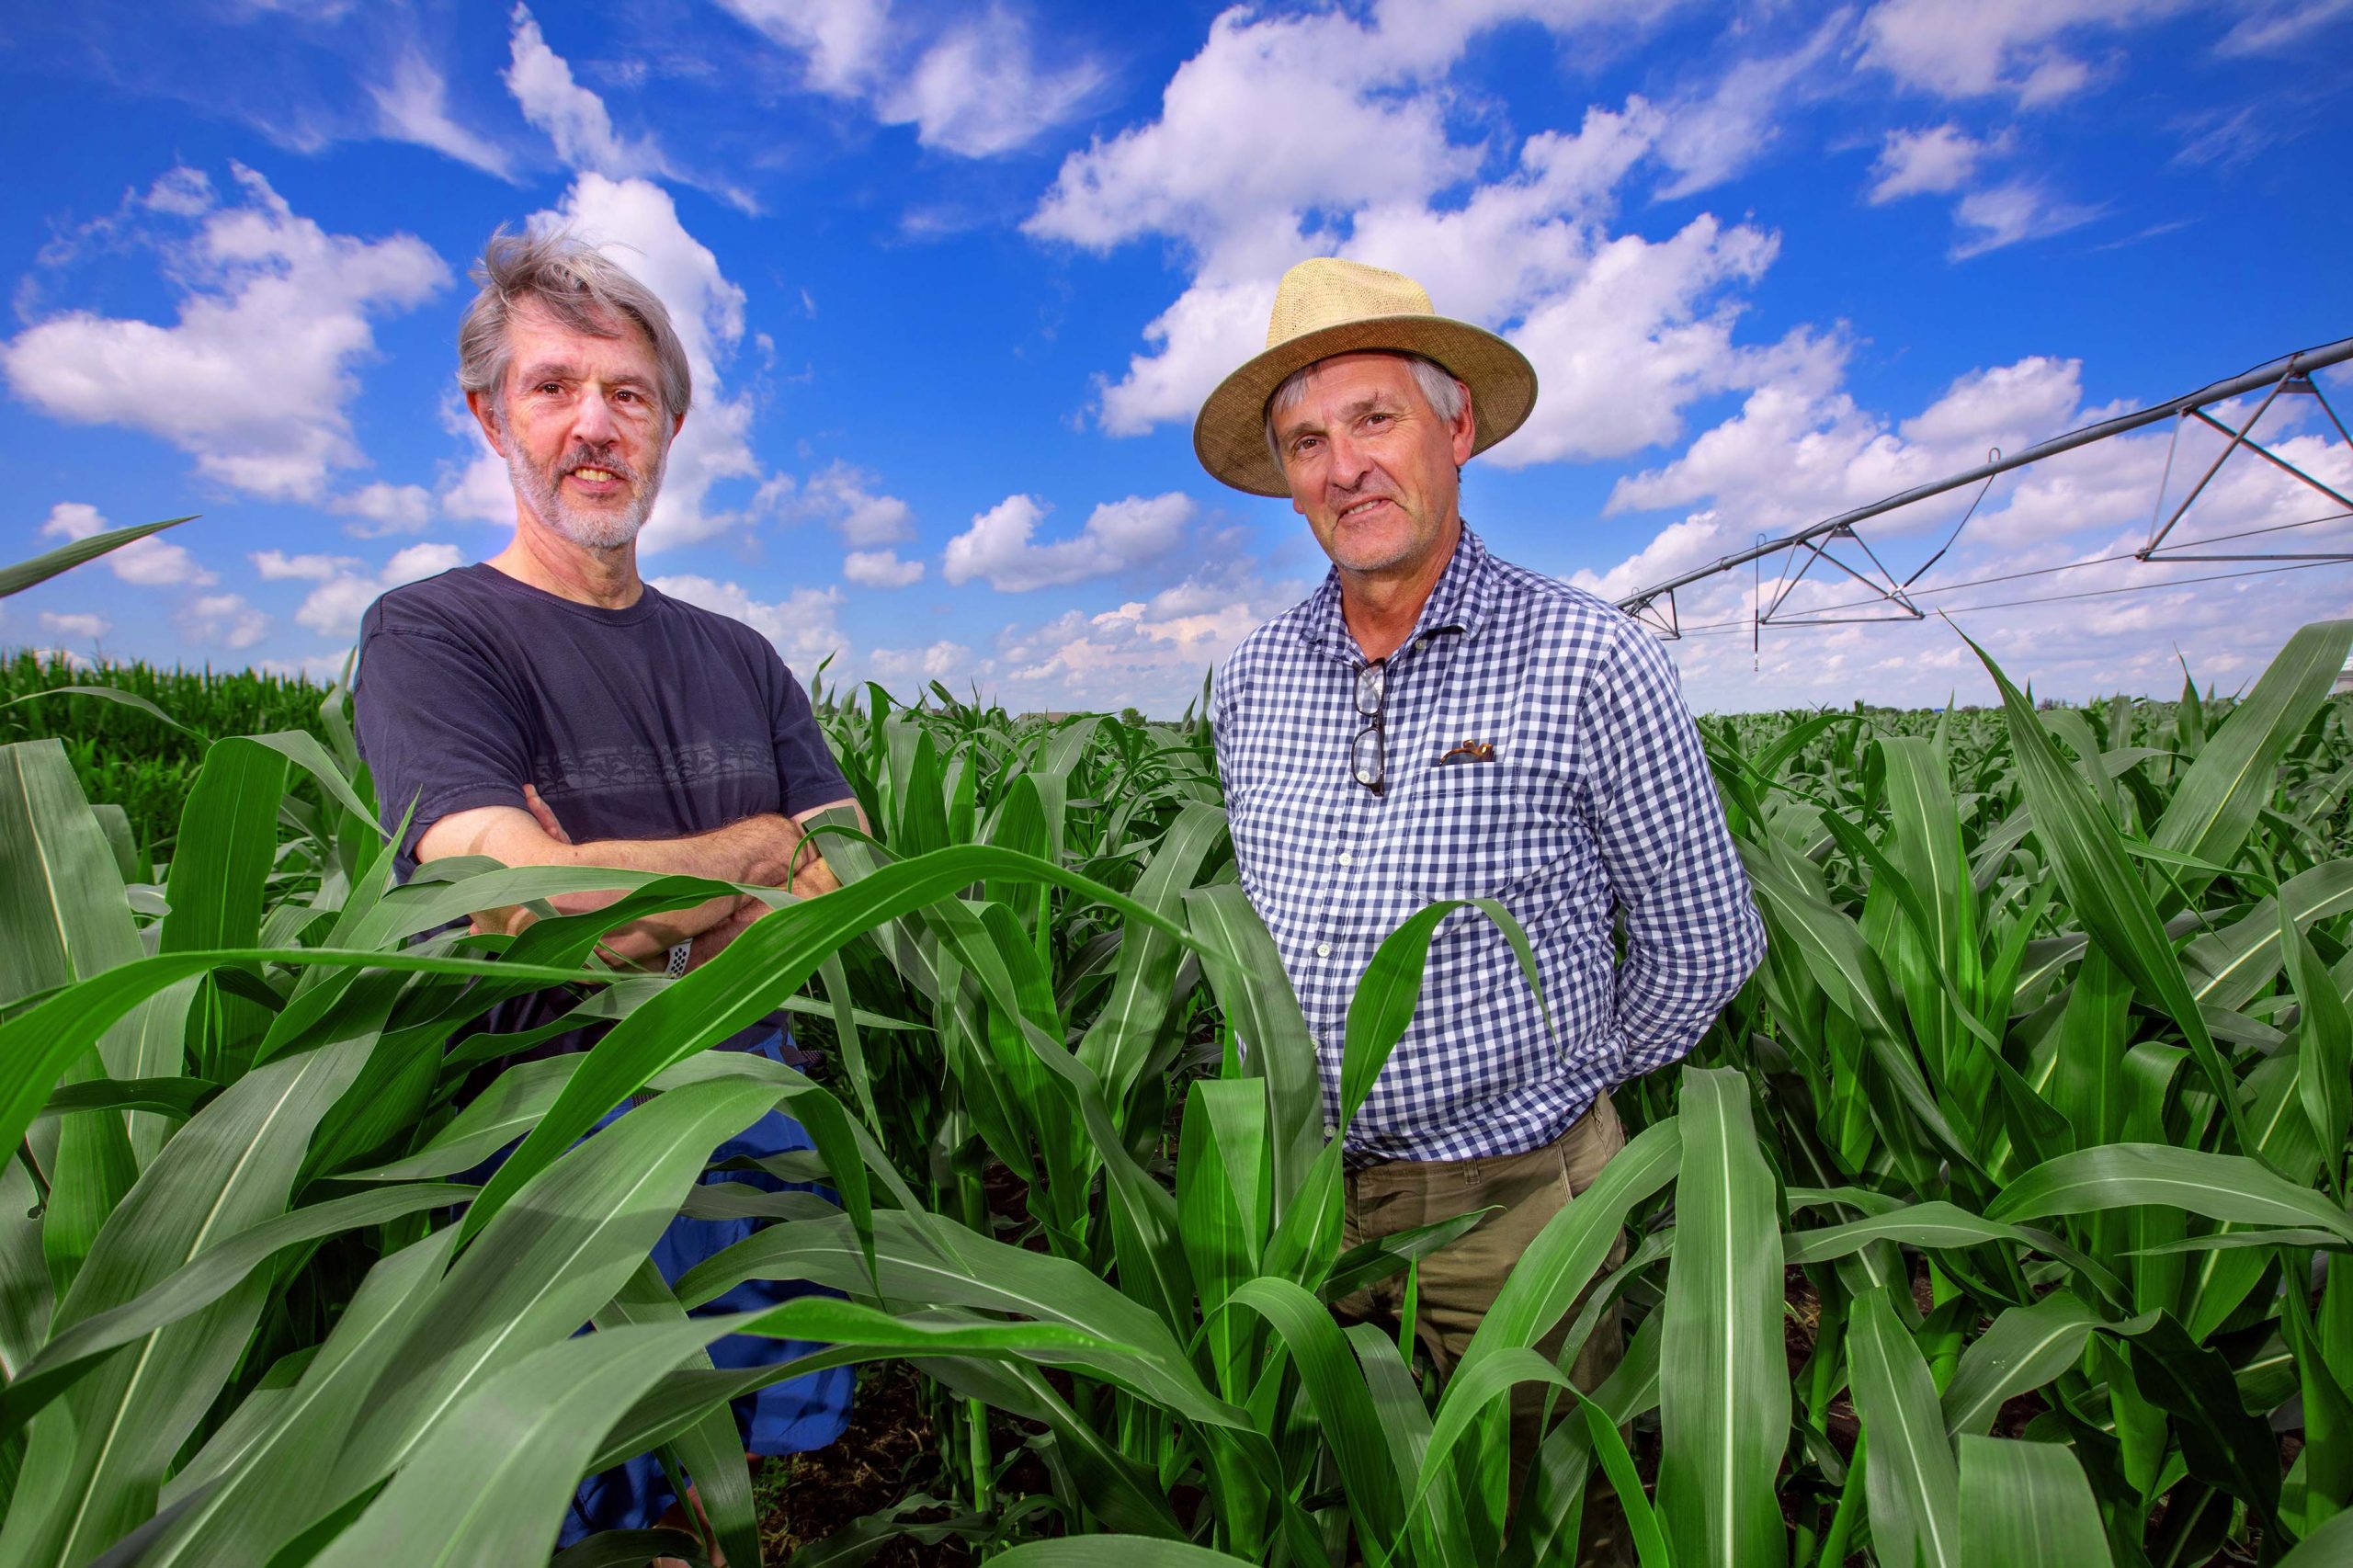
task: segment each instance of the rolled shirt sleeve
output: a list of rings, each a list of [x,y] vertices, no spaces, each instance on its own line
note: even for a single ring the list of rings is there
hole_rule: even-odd
[[[1587,818],[1625,930],[1625,957],[1616,974],[1614,1009],[1623,1041],[1620,1082],[1675,1062],[1686,1055],[1762,959],[1766,934],[1722,812],[1696,728],[1682,700],[1677,671],[1657,641],[1630,622],[1603,676],[1588,694],[1583,731],[1592,768],[1585,801]]]

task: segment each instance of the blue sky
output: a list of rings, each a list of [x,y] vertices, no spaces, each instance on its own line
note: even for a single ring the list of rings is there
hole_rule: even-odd
[[[1339,253],[1420,277],[1442,310],[1505,331],[1535,362],[1543,390],[1529,425],[1468,471],[1464,511],[1500,554],[1612,596],[1983,458],[2353,332],[2343,287],[2353,98],[2323,62],[2353,57],[2353,0],[1887,0],[1847,7],[1542,0],[1225,8],[756,0],[528,6],[214,2],[55,7],[0,23],[0,126],[14,176],[0,192],[0,376],[11,403],[0,447],[17,483],[6,558],[98,528],[196,510],[202,519],[0,606],[0,642],[150,660],[332,671],[374,593],[500,548],[512,504],[454,397],[452,341],[469,260],[497,223],[566,222],[612,247],[672,304],[695,359],[699,392],[642,561],[658,585],[752,621],[803,672],[983,690],[1017,709],[1141,707],[1173,716],[1238,636],[1312,589],[1324,562],[1288,505],[1224,491],[1194,464],[1189,421],[1210,385],[1259,346],[1276,278],[1303,255]],[[2070,564],[2017,595],[2170,584],[2160,590],[1986,610],[1990,589],[1946,595],[1961,624],[2044,692],[2177,691],[2180,665],[2228,689],[2248,678],[2297,623],[2353,611],[2347,567],[2190,584],[2223,567],[2100,562],[2144,536],[2168,455],[2164,427],[1998,483],[1927,585]],[[1929,623],[1690,636],[1675,648],[1698,709],[1983,698],[1988,688],[1949,626]],[[2322,517],[2323,499],[2242,457],[2190,514],[2200,537]],[[2353,454],[2303,397],[2266,415],[2276,451],[2353,487]],[[1928,556],[1960,503],[1905,515],[1870,537],[1899,575]],[[1754,591],[1745,574],[1684,596],[1688,625],[1734,621]],[[2172,461],[2195,471],[2218,439],[2190,430]],[[2321,522],[2281,548],[2332,548],[2348,528]],[[2353,377],[2321,383],[2352,415]]]

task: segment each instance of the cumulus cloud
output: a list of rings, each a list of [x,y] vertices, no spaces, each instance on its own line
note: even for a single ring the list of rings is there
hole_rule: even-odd
[[[249,558],[258,575],[265,581],[300,580],[326,581],[344,572],[360,567],[363,563],[354,558],[314,553],[290,555],[275,549],[252,553]]]
[[[346,409],[359,389],[355,369],[375,353],[371,318],[417,306],[448,284],[449,269],[428,245],[408,233],[374,241],[331,233],[293,211],[258,172],[233,164],[241,202],[203,209],[194,237],[165,245],[169,272],[182,288],[176,325],[76,311],[41,320],[0,347],[0,366],[17,394],[53,417],[84,423],[125,425],[160,436],[195,457],[199,472],[230,486],[276,500],[316,500],[332,471],[361,463]],[[181,215],[202,192],[194,181],[170,187],[166,211]]]
[[[93,643],[111,630],[112,622],[98,614],[84,612],[58,612],[44,610],[38,617],[39,623],[44,632],[52,636]]]
[[[444,572],[463,564],[463,554],[452,544],[426,541],[401,549],[371,574],[358,560],[312,554],[288,557],[276,551],[258,552],[252,561],[264,580],[300,579],[318,582],[294,614],[295,621],[321,636],[347,640],[356,636],[365,609],[385,590]]]
[[[1889,131],[1875,165],[1868,199],[1872,204],[1883,204],[1907,196],[1950,192],[1966,186],[1981,160],[1994,148],[1964,132],[1960,126],[1947,122],[1925,130]]]
[[[162,535],[151,535],[115,549],[99,558],[120,581],[149,586],[202,586],[217,582],[215,574],[201,567],[185,547]],[[94,506],[84,503],[62,502],[54,505],[39,530],[43,536],[71,541],[89,538],[114,526]]]
[[[773,642],[789,665],[805,681],[820,662],[848,646],[835,617],[845,597],[838,588],[797,588],[779,601],[760,601],[733,581],[720,582],[697,574],[650,578],[651,585],[666,594],[744,622]]]
[[[435,507],[431,492],[417,484],[396,485],[378,481],[350,494],[330,499],[328,510],[354,518],[343,530],[356,539],[422,532],[429,526]]]
[[[233,592],[194,597],[175,615],[175,627],[184,641],[199,646],[215,645],[234,651],[249,648],[266,636],[272,623],[269,617]]]
[[[1181,541],[1196,509],[1189,497],[1174,492],[1147,498],[1135,496],[1097,506],[1076,537],[1039,544],[1030,539],[1048,509],[1033,496],[1017,494],[973,517],[972,527],[948,542],[942,563],[946,581],[960,585],[980,577],[999,591],[1015,592],[1111,575],[1168,553]]]
[[[881,493],[879,477],[847,461],[835,460],[813,475],[794,494],[790,478],[780,475],[768,483],[754,506],[825,521],[836,529],[844,544],[857,551],[898,543],[914,537],[913,509],[901,498]]]
[[[1507,167],[1483,179],[1494,148],[1450,136],[1454,66],[1471,38],[1505,21],[1530,18],[1565,31],[1610,18],[1611,8],[1500,4],[1451,10],[1406,6],[1277,16],[1229,9],[1165,86],[1157,118],[1071,154],[1025,226],[1030,234],[1101,251],[1155,233],[1177,241],[1193,264],[1186,290],[1142,329],[1146,348],[1101,386],[1095,413],[1107,432],[1124,436],[1191,416],[1218,379],[1260,348],[1278,275],[1303,254],[1325,253],[1404,271],[1424,282],[1441,312],[1499,330],[1529,355],[1544,389],[1533,422],[1489,460],[1510,463],[1618,455],[1679,435],[1682,407],[1713,391],[1753,384],[1759,368],[1731,341],[1743,291],[1771,264],[1778,244],[1769,233],[1702,214],[1663,241],[1610,233],[1620,186],[1637,165],[1656,157],[1694,183],[1733,167],[1734,142],[1759,137],[1773,102],[1838,39],[1837,27],[1824,27],[1790,54],[1736,66],[1706,102],[1683,106],[1688,125],[1641,97],[1589,108],[1574,132],[1547,131],[1524,139]]]
[[[576,178],[559,209],[532,215],[533,230],[567,229],[588,239],[656,293],[667,309],[689,360],[694,386],[693,408],[671,449],[663,490],[638,545],[645,554],[712,538],[745,521],[744,510],[712,504],[712,487],[729,480],[759,480],[764,472],[749,444],[754,403],[749,392],[728,396],[719,371],[744,338],[745,291],[723,274],[713,252],[685,229],[670,194],[648,180],[584,173]],[[445,514],[509,524],[515,516],[512,492],[505,464],[467,420],[462,425],[479,454],[444,485],[439,498]]]
[[[994,660],[976,660],[971,647],[944,639],[919,649],[874,649],[866,663],[887,684],[892,681],[947,681],[985,674],[994,669]]]
[[[2071,97],[2093,81],[2093,68],[2070,47],[2075,38],[2132,26],[2188,8],[2188,0],[1984,0],[1961,6],[1943,0],[1882,0],[1863,18],[1864,61],[1887,71],[1906,85],[1950,98],[2006,95],[2029,107]]]
[[[1265,578],[1256,563],[1234,551],[1146,599],[1131,600],[1098,614],[1072,609],[1037,625],[1007,629],[996,647],[996,699],[1017,710],[1138,708],[1154,716],[1172,718],[1199,696],[1203,679],[1249,631],[1304,596],[1312,584]]]
[[[844,557],[843,575],[849,581],[869,586],[896,588],[911,585],[924,575],[925,568],[923,562],[900,559],[895,551],[886,549],[876,551],[852,551]]]
[[[815,92],[866,104],[881,123],[915,126],[919,143],[970,158],[986,157],[1017,150],[1074,116],[1107,78],[1101,63],[1081,53],[1051,65],[1041,59],[1027,17],[999,3],[975,8],[938,27],[892,13],[881,0],[721,0],[727,9],[763,35],[801,56],[804,84]]]

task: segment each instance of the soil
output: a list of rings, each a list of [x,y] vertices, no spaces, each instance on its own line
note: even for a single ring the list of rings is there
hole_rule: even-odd
[[[823,1449],[764,1461],[755,1494],[764,1556],[769,1563],[786,1563],[794,1551],[915,1493],[944,1494],[945,1487],[931,1422],[922,1407],[919,1375],[906,1363],[892,1361],[861,1367],[848,1428],[839,1440]],[[971,1556],[959,1541],[923,1545],[903,1539],[892,1541],[867,1561],[882,1568],[925,1568],[968,1563]],[[943,1506],[924,1516],[944,1519],[949,1511]]]

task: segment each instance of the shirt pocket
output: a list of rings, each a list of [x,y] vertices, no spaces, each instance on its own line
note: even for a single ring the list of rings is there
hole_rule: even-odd
[[[1407,806],[1405,884],[1425,900],[1510,896],[1552,858],[1548,832],[1526,811],[1518,780],[1511,769],[1500,762],[1432,766],[1416,784]]]

